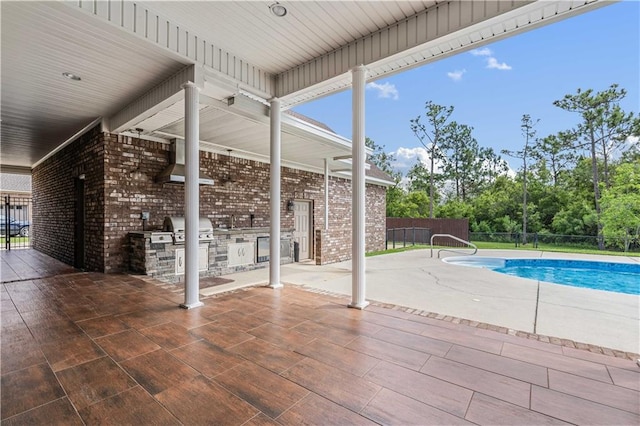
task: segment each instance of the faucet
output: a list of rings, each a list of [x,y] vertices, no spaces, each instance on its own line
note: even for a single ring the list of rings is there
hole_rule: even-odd
[[[231,215],[231,229],[234,229],[235,227],[235,215]]]

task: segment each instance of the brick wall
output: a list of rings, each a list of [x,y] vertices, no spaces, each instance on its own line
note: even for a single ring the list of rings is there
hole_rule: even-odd
[[[337,183],[332,182],[330,189],[330,197],[331,201],[330,208],[329,229],[317,228],[315,232],[315,242],[316,246],[315,261],[319,265],[343,261],[351,259],[352,248],[351,215],[351,181],[341,180]],[[386,188],[367,184],[366,189],[365,201],[366,207],[365,224],[365,248],[366,252],[383,250],[385,245]]]
[[[154,179],[169,163],[169,145],[122,136],[101,133],[96,128],[37,167],[33,175],[34,198],[39,202],[34,208],[38,215],[37,230],[44,228],[51,217],[52,230],[38,237],[38,249],[68,263],[73,264],[73,222],[74,218],[73,177],[84,173],[87,195],[87,269],[108,272],[126,271],[128,267],[128,232],[142,231],[141,211],[151,213],[146,230],[161,228],[165,216],[184,216],[184,186],[180,184],[158,184]],[[229,226],[231,214],[236,217],[235,227],[250,227],[253,214],[253,227],[269,227],[269,164],[207,152],[200,152],[200,169],[215,180],[215,186],[200,186],[200,215],[210,219],[214,227]],[[294,228],[294,213],[286,210],[287,200],[313,200],[313,229],[324,229],[324,175],[283,167],[281,187],[281,228]],[[332,233],[325,246],[331,244],[341,247],[341,253],[334,258],[350,258],[351,180],[332,177],[330,181],[330,229]],[[383,187],[367,185],[367,249],[376,250],[384,248],[385,191]]]
[[[76,202],[75,191],[75,181],[79,176],[84,175],[85,187],[85,265],[88,270],[104,271],[104,252],[103,248],[104,234],[104,135],[96,127],[36,167],[32,172],[33,214],[33,247],[50,256],[69,264],[74,264],[74,252],[75,236],[74,231]]]

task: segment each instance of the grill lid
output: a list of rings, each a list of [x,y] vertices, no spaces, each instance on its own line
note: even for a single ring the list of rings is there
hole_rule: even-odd
[[[171,232],[177,234],[185,233],[186,230],[185,225],[185,218],[173,216],[174,217],[165,217],[163,224],[163,231],[167,232]],[[199,232],[211,232],[213,228],[211,221],[205,217],[200,217],[198,227]]]

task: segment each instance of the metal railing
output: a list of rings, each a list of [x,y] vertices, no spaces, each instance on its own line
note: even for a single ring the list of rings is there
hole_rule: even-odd
[[[412,227],[408,228],[391,228],[386,230],[385,249],[391,248],[395,249],[396,245],[404,247],[408,245],[415,246],[416,244],[423,245],[428,245],[431,234],[431,229],[427,228]]]
[[[0,250],[7,250],[31,247],[32,230],[31,227],[31,212],[32,202],[31,197],[19,197],[6,195],[4,198],[4,205],[0,212]]]
[[[445,248],[438,250],[437,255],[438,259],[441,251],[448,251],[456,253],[472,255],[476,254],[478,249],[476,245],[470,242],[454,236],[450,234],[433,234],[430,239],[431,251],[431,257],[433,257],[433,242],[434,238],[439,237],[443,237],[450,238],[467,245],[473,247],[474,249],[473,253],[464,252],[454,249]]]

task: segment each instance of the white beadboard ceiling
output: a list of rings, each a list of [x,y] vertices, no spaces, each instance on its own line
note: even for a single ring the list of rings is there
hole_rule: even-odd
[[[50,2],[1,0],[1,113],[0,166],[4,170],[28,170],[92,122],[115,117],[133,127],[142,127],[147,136],[166,138],[168,134],[181,134],[180,110],[175,102],[167,102],[166,109],[128,117],[128,111],[138,111],[131,106],[152,91],[191,64],[208,76],[205,93],[213,103],[241,92],[256,100],[279,96],[286,107],[344,89],[350,84],[349,68],[364,62],[371,78],[378,78],[544,24],[610,3],[606,0],[576,0],[514,1],[486,0],[462,1],[280,1],[289,11],[283,19],[269,13],[270,1],[142,1],[114,0]],[[268,150],[268,125],[263,114],[241,114],[202,103],[201,141],[204,149],[220,150],[227,147],[261,159]],[[289,117],[283,128],[283,161],[315,168],[320,167],[323,158],[347,152],[343,139],[331,136],[324,145],[325,134]],[[63,71],[78,74],[83,79],[77,83],[62,77]]]

